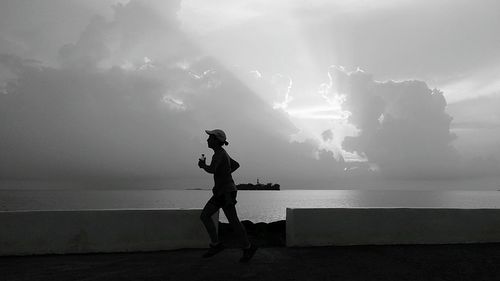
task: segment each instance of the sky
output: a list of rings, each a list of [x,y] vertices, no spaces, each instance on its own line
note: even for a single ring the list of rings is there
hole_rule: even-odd
[[[237,182],[274,182],[288,188],[355,188],[388,187],[387,182],[416,182],[452,181],[463,185],[473,179],[493,178],[480,188],[498,189],[500,172],[500,29],[500,2],[491,0],[383,1],[339,0],[334,1],[192,0],[165,1],[155,0],[46,0],[5,0],[0,2],[0,178],[5,181],[18,180],[79,182],[102,186],[127,184],[139,188],[147,183],[164,188],[194,188],[211,186],[210,178],[195,165],[201,153],[211,156],[204,130],[219,128],[226,131],[229,144],[226,149],[242,166],[234,175]]]

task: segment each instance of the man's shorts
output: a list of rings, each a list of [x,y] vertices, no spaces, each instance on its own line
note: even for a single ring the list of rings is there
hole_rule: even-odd
[[[214,205],[220,208],[222,208],[229,205],[236,205],[237,201],[236,199],[237,195],[237,191],[231,191],[215,196],[217,195],[212,195],[212,196],[207,203],[208,204],[209,203]]]

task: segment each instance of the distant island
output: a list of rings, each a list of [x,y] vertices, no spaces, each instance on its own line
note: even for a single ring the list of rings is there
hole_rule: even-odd
[[[255,184],[250,183],[244,184],[237,184],[236,186],[238,190],[280,190],[280,185],[278,184],[266,183],[268,184],[261,184],[257,178],[257,183]]]

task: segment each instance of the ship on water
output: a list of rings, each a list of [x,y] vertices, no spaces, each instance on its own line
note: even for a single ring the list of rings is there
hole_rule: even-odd
[[[259,179],[257,179],[257,183],[255,184],[250,183],[244,184],[237,184],[236,186],[238,190],[280,190],[280,185],[271,183],[263,184],[259,182]]]

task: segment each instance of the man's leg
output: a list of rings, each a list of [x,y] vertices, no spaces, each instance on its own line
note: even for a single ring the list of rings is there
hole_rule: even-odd
[[[224,212],[224,213],[229,222],[232,227],[237,233],[239,235],[241,246],[242,248],[246,248],[250,247],[250,241],[249,241],[247,233],[243,225],[240,221],[237,215],[236,209],[234,204],[230,204],[222,208]]]
[[[215,214],[219,209],[220,208],[211,202],[212,201],[207,202],[207,203],[202,211],[200,218],[203,223],[205,226],[210,237],[210,239],[213,245],[217,244],[218,242],[218,237],[215,225],[212,219],[213,214]]]

